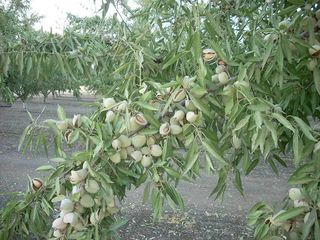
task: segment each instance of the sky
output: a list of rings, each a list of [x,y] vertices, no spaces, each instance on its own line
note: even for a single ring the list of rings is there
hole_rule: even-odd
[[[44,17],[35,26],[36,29],[42,29],[46,31],[51,31],[51,29],[53,33],[62,33],[65,26],[67,22],[66,19],[68,12],[80,17],[91,16],[96,15],[98,11],[101,6],[101,0],[96,0],[94,5],[94,0],[31,0],[31,11],[36,13]],[[134,8],[138,6],[134,0],[129,0],[128,3],[129,6]],[[113,15],[116,11],[111,5],[108,12],[108,15]]]

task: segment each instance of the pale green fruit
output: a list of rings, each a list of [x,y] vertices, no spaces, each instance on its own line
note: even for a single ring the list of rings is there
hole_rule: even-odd
[[[118,105],[117,110],[121,112],[127,111],[126,110],[128,106],[128,102],[124,100],[125,101],[123,101]]]
[[[106,115],[105,122],[113,122],[116,116],[114,112],[111,110],[110,110],[106,112]]]
[[[197,120],[198,115],[191,111],[187,113],[186,118],[188,122],[193,123]]]
[[[167,135],[170,133],[170,125],[167,123],[163,123],[160,127],[159,132],[162,136],[166,136]]]
[[[173,98],[173,102],[179,102],[185,99],[186,95],[186,91],[183,89],[179,89],[178,91],[173,93],[174,94]]]
[[[143,167],[147,168],[148,167],[152,164],[152,157],[149,155],[143,155],[142,160],[141,158],[141,163]]]
[[[75,209],[74,207],[75,212],[82,213],[86,212],[85,211],[85,208],[78,202],[76,203],[75,204]]]
[[[156,144],[154,143],[156,142],[154,137],[152,136],[151,136],[147,138],[147,143],[148,147],[150,145]]]
[[[113,154],[115,155],[110,156],[110,160],[114,163],[116,164],[120,163],[121,159],[120,153],[116,152],[118,153]]]
[[[285,21],[281,21],[278,25],[278,26],[281,30],[285,30],[289,28],[290,24],[291,24],[289,20],[283,20]]]
[[[190,78],[189,76],[185,76],[182,80],[182,84],[183,88],[187,89],[192,86],[195,79],[195,77]]]
[[[303,198],[302,193],[301,195],[301,190],[298,188],[291,188],[290,190],[289,188],[289,192],[288,194],[290,199],[294,201],[297,200],[302,200]]]
[[[219,76],[218,74],[213,74],[215,75],[212,75],[211,79],[213,82],[217,82],[219,79],[218,75]]]
[[[71,211],[68,212],[62,211],[59,213],[59,217],[61,217],[63,219],[66,214],[70,212]]]
[[[227,73],[225,72],[221,72],[220,74],[219,72],[218,79],[221,84],[225,84],[229,82],[229,78]]]
[[[182,133],[182,127],[181,127],[177,125],[170,125],[170,133],[173,135],[180,135],[178,134]]]
[[[316,69],[317,63],[317,59],[313,58],[314,59],[309,60],[307,64],[307,66],[308,70],[313,71]]]
[[[204,49],[202,52],[202,57],[204,61],[209,61],[213,60],[216,56],[216,52],[212,49]]]
[[[142,161],[141,160],[143,156],[141,151],[137,150],[138,151],[135,151],[130,154],[131,156],[135,161],[136,162]]]
[[[149,148],[148,147],[145,147],[141,148],[141,150],[142,154],[146,154],[146,155],[150,154]]]
[[[188,109],[186,110],[193,111],[197,109],[196,107],[191,100],[187,99],[185,102],[185,107]]]
[[[302,207],[309,207],[308,203],[302,200],[294,200],[294,206],[295,208]]]
[[[136,135],[131,138],[132,145],[136,148],[140,148],[146,144],[146,136],[144,135]]]
[[[112,146],[115,150],[119,150],[122,146],[120,145],[122,145],[120,141],[121,140],[116,139],[112,141]]]
[[[160,146],[156,144],[152,145],[148,148],[150,148],[150,154],[155,157],[160,157],[162,154],[162,150],[161,146]]]
[[[55,238],[59,238],[63,236],[63,233],[59,230],[54,230],[53,235]]]
[[[144,116],[142,115],[144,114],[137,114],[135,117],[135,119],[136,123],[140,126],[146,126],[148,123]]]
[[[62,218],[58,218],[54,220],[52,224],[52,228],[60,230],[62,230],[66,229],[67,225],[68,224],[64,223]]]
[[[215,70],[216,73],[218,74],[224,72],[225,72],[226,68],[224,65],[218,65]]]
[[[85,189],[88,193],[92,193],[93,194],[97,193],[100,189],[98,182],[93,179],[91,179],[87,181],[85,185]]]
[[[130,155],[134,150],[135,149],[131,146],[130,146],[126,148],[127,154]]]
[[[77,184],[84,180],[86,177],[88,173],[89,172],[85,169],[80,169],[82,170],[73,171],[73,170],[71,171],[70,182],[73,184]]]
[[[80,127],[81,125],[81,115],[79,114],[75,115],[74,116],[72,122],[73,126],[76,127]]]
[[[95,225],[96,224],[101,221],[102,221],[105,216],[104,212],[102,210],[98,210],[90,214],[90,222]]]
[[[86,208],[90,208],[94,206],[95,203],[92,197],[88,194],[84,194],[81,198],[80,200],[80,204],[84,207]]]
[[[116,103],[114,99],[112,98],[104,98],[102,104],[102,105],[104,108],[108,108],[108,109],[115,105]]]
[[[75,214],[71,212],[72,213],[67,213],[63,218],[63,222],[68,224],[68,222],[71,226],[75,226],[78,222],[78,216]]]
[[[74,205],[72,201],[71,200],[66,198],[67,199],[63,199],[60,204],[60,210],[64,211],[65,212],[72,212],[74,208]]]
[[[101,198],[97,197],[99,198],[95,198],[94,201],[97,206],[101,206],[102,205],[101,200]]]
[[[320,45],[314,45],[310,48],[309,49],[309,54],[313,56],[315,55],[319,55],[318,54],[320,50]]]
[[[185,115],[185,114],[182,110],[178,110],[176,111],[175,112],[173,118],[177,121],[182,121],[184,119]]]
[[[138,125],[135,119],[135,117],[131,117],[129,121],[129,131],[135,131],[139,129],[140,127],[139,123]]]
[[[63,120],[61,121],[57,121],[56,124],[57,128],[61,131],[63,131],[67,130],[69,123],[67,120]]]
[[[179,121],[178,121],[173,117],[171,117],[169,123],[170,121],[170,125],[179,125]]]
[[[122,149],[119,151],[121,159],[123,160],[127,159],[128,154],[126,149]]]
[[[131,140],[128,136],[124,135],[122,135],[118,138],[121,143],[121,147],[124,148],[126,148],[130,146],[131,144]]]
[[[85,228],[81,222],[80,221],[74,226],[73,227],[74,229],[78,231],[81,231],[85,229]]]

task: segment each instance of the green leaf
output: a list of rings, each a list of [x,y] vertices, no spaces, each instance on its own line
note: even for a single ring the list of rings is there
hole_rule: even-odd
[[[173,55],[167,62],[166,61],[162,68],[162,70],[163,70],[167,68],[173,64],[177,62],[177,60],[184,54],[178,53],[177,55]]]
[[[209,117],[212,117],[212,115],[208,107],[203,101],[204,100],[198,99],[194,96],[191,93],[190,95],[191,99],[196,108],[197,108],[201,111],[206,115]]]
[[[202,142],[202,143],[207,152],[210,154],[222,164],[222,166],[227,165],[227,163],[224,159],[223,157],[219,152],[217,147],[213,145],[209,139],[207,139]]]
[[[285,127],[289,129],[293,132],[295,132],[295,130],[291,124],[286,118],[281,115],[277,113],[272,113],[272,116],[276,119]]]
[[[111,231],[116,231],[120,228],[126,224],[127,224],[128,220],[129,219],[121,219],[116,221],[110,225],[108,230]]]
[[[192,47],[193,53],[195,58],[198,59],[201,55],[201,46],[200,31],[199,33],[198,31],[194,33],[193,38],[193,43]]]
[[[240,171],[237,169],[236,168],[235,179],[234,183],[237,189],[241,194],[243,197],[244,195],[242,183]]]
[[[313,72],[313,75],[315,87],[319,95],[320,95],[320,71],[319,67],[316,67]]]
[[[149,110],[154,111],[158,111],[159,109],[147,103],[142,102],[138,101],[137,104],[143,108]]]
[[[304,223],[303,227],[302,238],[303,240],[307,239],[307,238],[309,235],[311,231],[312,226],[314,225],[317,218],[317,212],[314,208],[310,213],[308,219],[306,223]]]
[[[58,104],[57,112],[58,118],[61,120],[65,120],[66,118],[66,114],[64,110],[64,108],[59,105]]]
[[[317,142],[317,141],[313,136],[311,133],[311,129],[301,118],[294,116],[293,117],[294,119],[297,123],[300,128],[304,134],[309,140]]]
[[[35,170],[38,171],[46,171],[55,170],[55,168],[51,165],[44,165],[39,167]]]
[[[241,129],[248,123],[251,116],[252,115],[247,115],[246,117],[240,120],[233,130],[234,132],[239,130]]]
[[[191,170],[195,163],[198,159],[199,154],[197,144],[193,144],[190,148],[187,153],[186,159],[186,163],[187,162],[182,175],[185,175],[187,173]]]
[[[284,212],[278,215],[274,220],[274,221],[281,222],[291,219],[303,213],[304,213],[305,209],[305,207],[297,207],[299,208],[294,208],[287,210]]]

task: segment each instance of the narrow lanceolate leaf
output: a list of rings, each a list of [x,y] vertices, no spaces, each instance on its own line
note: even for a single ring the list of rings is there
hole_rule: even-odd
[[[208,153],[210,154],[216,159],[223,165],[227,165],[227,164],[223,157],[219,152],[217,147],[212,144],[209,139],[207,139],[202,142],[202,143]]]
[[[149,110],[154,111],[158,111],[158,108],[155,107],[147,103],[143,102],[139,102],[141,101],[137,102],[138,105],[143,108]]]
[[[192,48],[195,58],[199,58],[201,53],[201,45],[200,32],[196,32],[193,36],[193,43]]]
[[[183,175],[184,175],[190,171],[198,159],[199,153],[198,149],[197,144],[193,144],[190,148],[187,153],[186,160],[187,163],[184,170]]]
[[[317,142],[317,141],[311,133],[311,129],[310,126],[305,123],[301,118],[294,116],[293,117],[294,119],[304,134],[309,140]]]
[[[274,221],[281,222],[291,219],[303,213],[304,213],[305,209],[305,207],[300,207],[296,208],[293,208],[286,211],[278,215],[274,220]]]
[[[315,87],[319,95],[320,95],[320,69],[316,67],[314,70],[313,74]]]
[[[289,129],[293,132],[295,132],[295,130],[290,122],[284,117],[280,114],[276,113],[272,113],[272,116],[276,119],[285,127]]]
[[[233,131],[237,131],[244,127],[248,122],[251,116],[252,115],[247,115],[246,117],[239,122],[238,123],[234,129],[233,130]]]
[[[51,165],[44,165],[39,167],[35,170],[38,171],[48,171],[56,169]]]
[[[314,225],[317,218],[317,212],[314,208],[310,213],[308,218],[306,222],[303,227],[303,231],[302,238],[303,240],[307,239],[307,238],[310,234],[312,226]]]
[[[66,118],[66,114],[63,108],[63,106],[62,108],[59,104],[58,106],[57,113],[59,119],[61,120],[65,120]]]

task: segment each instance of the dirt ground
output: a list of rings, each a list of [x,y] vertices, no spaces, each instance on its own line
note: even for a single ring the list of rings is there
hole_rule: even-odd
[[[143,188],[136,189],[128,192],[127,198],[122,205],[121,214],[130,221],[120,230],[120,236],[125,240],[142,240],[146,239],[153,240],[200,240],[205,239],[218,240],[251,239],[252,232],[246,225],[246,215],[251,206],[258,201],[266,201],[275,205],[280,202],[288,189],[287,180],[292,168],[284,169],[280,167],[280,177],[276,176],[268,165],[261,164],[252,174],[244,178],[245,197],[242,197],[232,185],[231,180],[223,202],[215,201],[208,197],[217,181],[216,177],[205,174],[194,183],[181,183],[178,188],[184,198],[186,206],[186,213],[174,212],[167,207],[162,222],[154,223],[152,219],[152,212],[149,205],[141,205]],[[0,207],[3,207],[7,199],[5,193],[24,190],[26,185],[27,176],[38,177],[34,169],[49,162],[45,156],[34,156],[30,154],[24,155],[17,150],[20,135],[29,121],[26,111],[23,110],[21,102],[17,102],[11,107],[4,107],[0,105]],[[58,103],[64,107],[69,117],[79,113],[83,114],[91,111],[90,107],[83,105],[95,99],[88,98],[77,101],[71,97],[61,97],[55,100],[50,97],[47,103],[43,104],[41,99],[34,99],[27,104],[28,109],[35,117],[45,108],[41,119],[56,118],[56,111]]]

